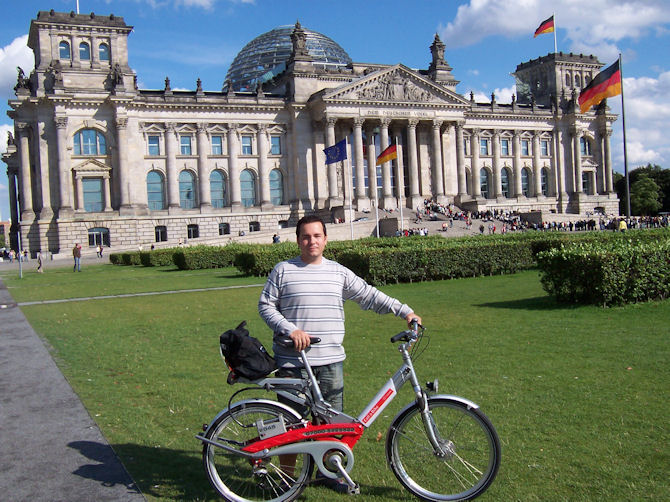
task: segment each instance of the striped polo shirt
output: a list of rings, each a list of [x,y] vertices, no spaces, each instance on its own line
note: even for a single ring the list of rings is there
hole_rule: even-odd
[[[345,300],[354,300],[365,310],[372,310],[381,314],[391,313],[404,318],[413,311],[410,307],[387,295],[367,283],[347,268],[334,261],[323,258],[321,264],[305,264],[299,256],[277,264],[270,274],[260,297],[258,306],[260,315],[277,336],[288,337],[295,329],[300,329],[313,336],[321,338],[321,342],[308,348],[308,359],[311,365],[320,366],[345,360],[345,353],[342,343],[345,332],[343,304]],[[297,352],[291,348],[285,348],[274,343],[273,348],[278,367],[298,367],[302,365]]]

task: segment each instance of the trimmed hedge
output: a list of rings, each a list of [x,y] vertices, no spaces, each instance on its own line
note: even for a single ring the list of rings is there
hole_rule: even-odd
[[[537,259],[541,274],[541,282],[545,291],[556,297],[559,302],[569,303],[594,304],[605,306],[618,305],[666,298],[670,297],[670,238],[656,242],[641,242],[645,240],[621,239],[617,241],[595,243],[589,242],[552,249],[538,254]]]
[[[197,246],[182,248],[178,248],[173,255],[174,263],[179,269],[186,270],[217,268],[229,267],[233,265],[236,256],[244,251],[257,246],[250,244],[231,243],[225,246]]]

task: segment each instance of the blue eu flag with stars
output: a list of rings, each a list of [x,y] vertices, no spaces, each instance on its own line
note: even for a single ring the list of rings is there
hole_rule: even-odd
[[[323,150],[326,156],[326,159],[325,163],[328,164],[341,161],[347,158],[346,147],[346,138],[333,145]]]

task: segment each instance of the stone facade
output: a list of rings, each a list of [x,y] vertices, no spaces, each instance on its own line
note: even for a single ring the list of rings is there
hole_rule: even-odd
[[[432,62],[427,70],[414,70],[402,65],[353,64],[332,71],[314,65],[304,47],[304,33],[298,22],[291,36],[294,49],[284,72],[250,92],[236,92],[228,82],[220,92],[204,91],[198,79],[195,91],[173,91],[167,78],[163,90],[138,90],[134,71],[128,65],[127,38],[132,29],[120,17],[40,12],[31,24],[28,45],[35,53],[35,69],[27,79],[20,71],[10,108],[15,130],[3,159],[8,165],[13,240],[20,229],[23,247],[55,253],[69,250],[74,242],[109,245],[116,249],[208,242],[224,242],[243,233],[274,230],[294,224],[306,212],[346,215],[350,199],[356,210],[415,208],[426,199],[455,204],[466,210],[540,211],[581,214],[597,211],[618,215],[618,200],[613,190],[610,139],[612,122],[616,119],[604,104],[583,115],[576,104],[577,91],[603,66],[593,56],[553,54],[517,66],[518,98],[510,104],[478,103],[455,92],[457,82],[444,58],[444,46],[436,35],[431,48]],[[323,149],[347,137],[347,161],[326,165]],[[376,156],[394,142],[398,147],[398,159],[376,167]]]

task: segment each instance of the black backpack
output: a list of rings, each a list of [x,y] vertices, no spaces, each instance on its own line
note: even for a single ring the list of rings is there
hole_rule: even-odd
[[[242,377],[249,380],[256,380],[264,377],[276,369],[275,361],[258,339],[249,335],[249,331],[245,327],[247,321],[243,321],[235,329],[229,330],[220,335],[220,351],[230,370],[227,380],[229,384],[235,383],[238,378]]]

